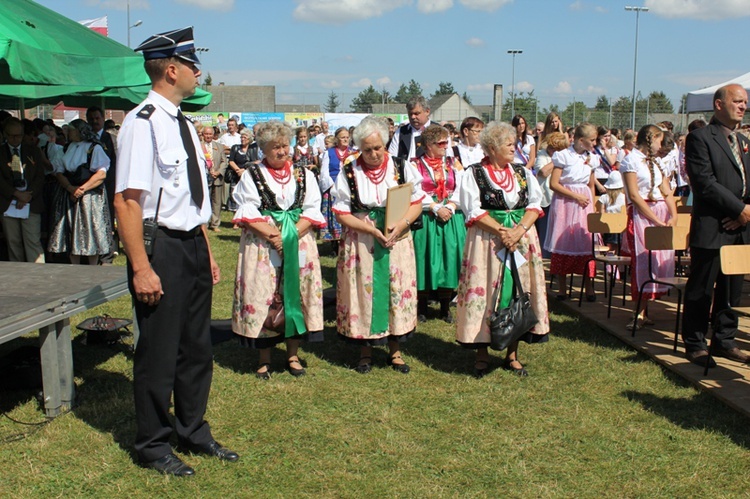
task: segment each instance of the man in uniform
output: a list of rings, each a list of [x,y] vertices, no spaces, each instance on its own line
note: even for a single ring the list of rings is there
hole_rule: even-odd
[[[237,461],[238,455],[215,441],[204,418],[212,376],[210,325],[212,286],[220,280],[219,268],[212,255],[206,230],[211,214],[205,171],[205,161],[197,134],[179,109],[182,100],[194,93],[200,76],[191,27],[152,36],[136,49],[144,54],[146,71],[152,82],[152,89],[145,101],[126,116],[118,137],[118,166],[115,202],[121,240],[128,258],[129,285],[136,304],[135,309],[140,333],[134,357],[134,395],[137,427],[135,449],[143,465],[176,476],[194,475],[194,470],[173,453],[169,440],[173,430],[169,414],[170,399],[173,394],[174,426],[181,450],[211,455],[227,461]]]

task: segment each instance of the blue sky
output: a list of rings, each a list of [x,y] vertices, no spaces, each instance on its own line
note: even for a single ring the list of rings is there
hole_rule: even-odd
[[[636,13],[624,11],[624,5],[648,6],[651,10],[640,15],[637,89],[645,95],[654,90],[664,91],[677,108],[682,94],[750,72],[746,56],[750,0],[467,0],[130,0],[130,24],[142,19],[142,25],[131,29],[131,43],[134,47],[151,34],[191,25],[195,27],[196,45],[210,49],[201,55],[204,73],[210,73],[215,83],[276,85],[277,103],[323,103],[332,90],[346,103],[369,84],[395,92],[400,84],[415,79],[429,95],[441,81],[451,82],[458,93],[466,91],[476,104],[491,104],[491,87],[496,83],[511,87],[512,58],[506,50],[523,49],[514,62],[517,91],[534,90],[544,107],[554,103],[563,107],[574,98],[592,105],[601,94],[614,98],[632,93]],[[126,0],[39,0],[42,4],[76,21],[108,15],[110,38],[127,43]]]

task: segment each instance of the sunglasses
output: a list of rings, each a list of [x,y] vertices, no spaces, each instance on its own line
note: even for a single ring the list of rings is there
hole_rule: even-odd
[[[442,141],[436,142],[436,145],[440,147],[447,147],[449,143],[449,141],[448,140],[444,140]]]

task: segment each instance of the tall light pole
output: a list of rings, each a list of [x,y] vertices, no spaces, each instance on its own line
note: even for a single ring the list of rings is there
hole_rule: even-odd
[[[507,53],[512,55],[512,82],[511,86],[512,90],[511,98],[512,96],[511,119],[515,115],[515,111],[514,107],[516,90],[515,92],[515,56],[524,52],[521,50],[508,50]]]
[[[129,48],[131,45],[130,32],[131,28],[137,27],[141,25],[142,24],[142,20],[140,20],[136,21],[133,25],[131,25],[130,20],[130,1],[128,0],[127,3],[127,27],[128,25],[127,32],[127,44]]]
[[[632,103],[631,124],[631,128],[635,130],[636,97],[637,62],[638,50],[639,17],[641,12],[649,12],[649,7],[624,6],[626,11],[634,11],[636,15],[635,44],[634,62],[633,81]]]
[[[195,50],[198,53],[205,53],[209,52],[209,48],[203,47],[196,47]],[[205,79],[208,74],[206,71],[206,76],[203,76],[203,83],[205,86]],[[204,72],[202,71],[201,71],[202,73]]]

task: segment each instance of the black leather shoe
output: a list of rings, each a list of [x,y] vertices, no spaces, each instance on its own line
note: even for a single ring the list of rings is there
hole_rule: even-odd
[[[372,360],[370,356],[366,356],[360,358],[359,362],[355,369],[358,373],[362,374],[366,374],[371,372],[372,368],[372,363],[371,365]]]
[[[287,368],[290,374],[295,377],[299,377],[305,375],[307,371],[303,368],[297,369],[292,367],[292,364],[295,363],[301,364],[298,358],[294,359],[288,359],[287,362]]]
[[[197,445],[193,444],[184,444],[180,447],[194,454],[203,454],[216,457],[222,460],[233,462],[239,460],[239,454],[224,447],[213,439],[211,442],[204,444]]]
[[[686,359],[692,363],[702,367],[706,367],[706,360],[708,356],[708,350],[697,350],[695,351],[688,351],[685,353]],[[713,358],[709,358],[709,362],[708,367],[711,368],[716,367],[716,363]]]
[[[503,365],[503,369],[510,371],[519,376],[523,377],[528,376],[528,373],[523,365],[517,360],[515,360],[521,367],[519,368],[513,367],[512,363],[515,361],[510,361],[506,359]]]
[[[489,361],[476,361],[474,367],[473,374],[475,378],[480,379],[484,377],[489,371]]]
[[[400,353],[397,355],[388,359],[387,362],[392,368],[394,370],[401,373],[406,374],[410,373],[410,367],[406,363],[402,363],[398,364],[392,361],[396,359],[401,359]]]
[[[180,477],[185,476],[191,476],[195,474],[194,469],[185,464],[182,460],[173,453],[170,453],[157,460],[143,463],[143,467],[154,469],[164,474],[176,476]]]
[[[738,348],[734,347],[730,349],[727,349],[716,346],[714,349],[714,355],[717,356],[727,358],[734,361],[742,363],[748,363],[750,360],[750,356]]]

